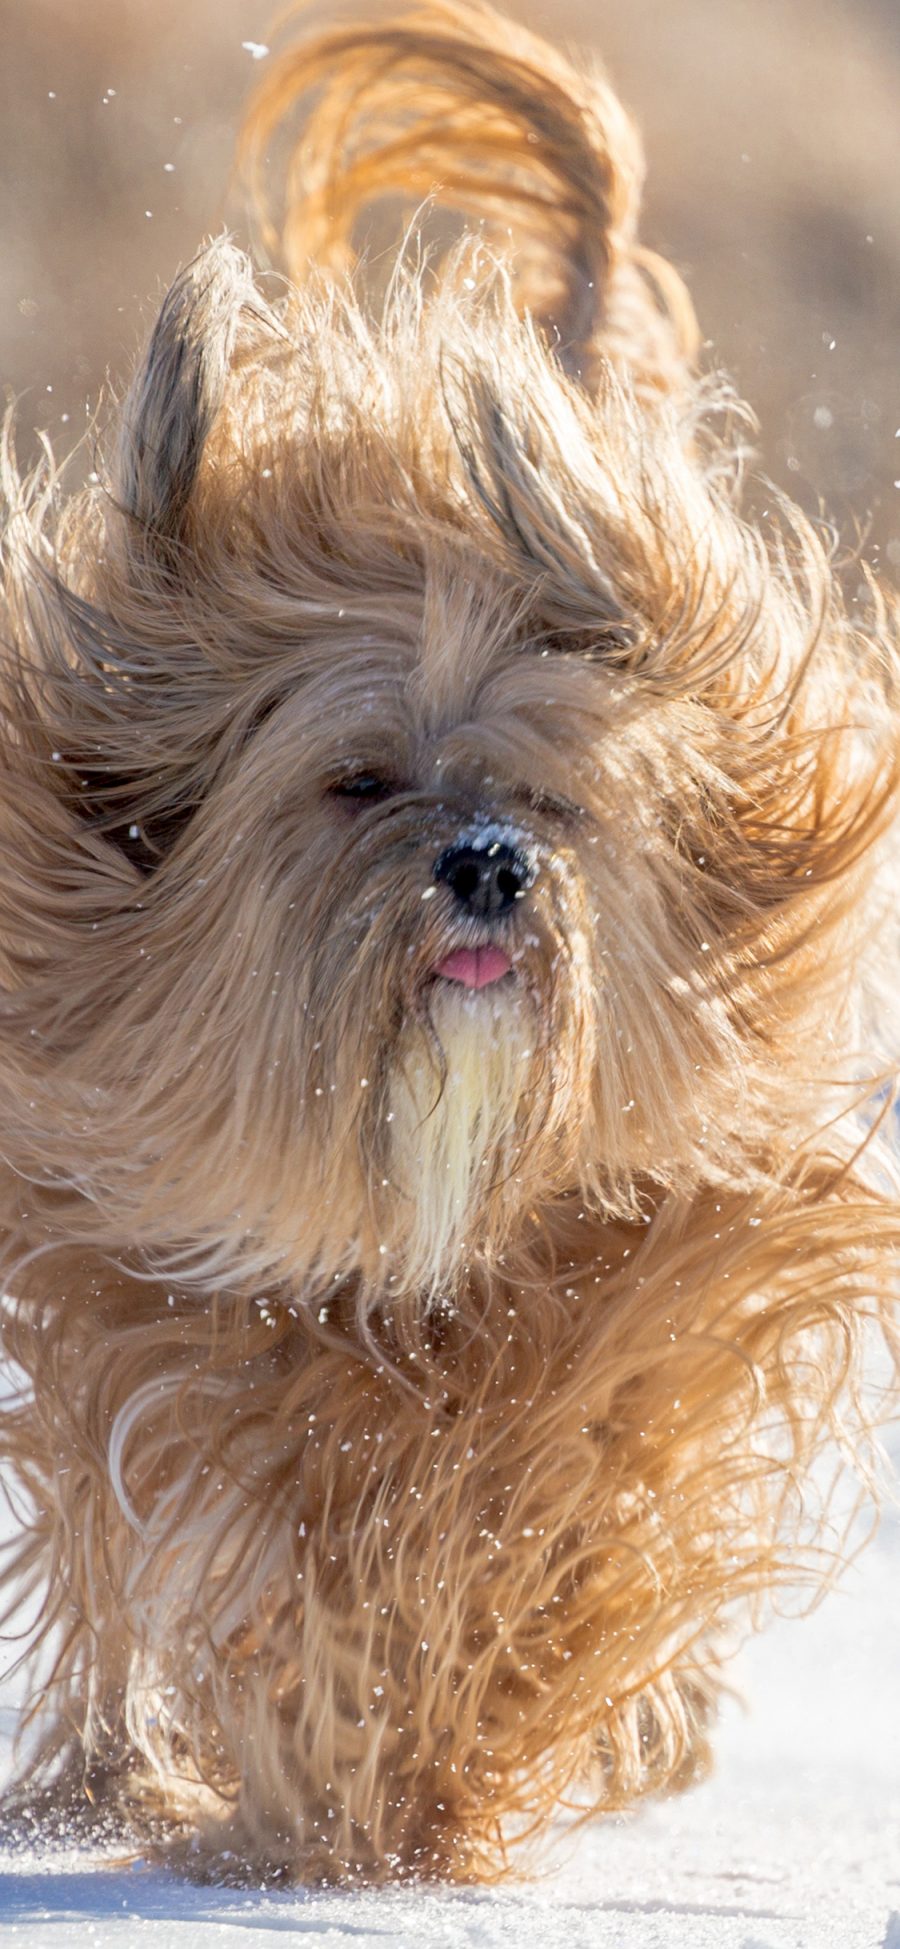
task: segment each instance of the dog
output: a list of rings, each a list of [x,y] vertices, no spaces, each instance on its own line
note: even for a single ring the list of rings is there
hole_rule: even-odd
[[[742,513],[748,416],[698,365],[698,331],[679,275],[638,242],[641,147],[610,86],[475,0],[426,0],[392,16],[345,20],[274,55],[249,113],[240,153],[265,253],[288,267],[273,287],[227,238],[207,246],[169,290],[96,478],[67,501],[50,462],[24,482],[6,445],[0,878],[3,1340],[16,1387],[3,1412],[2,1452],[20,1518],[7,1587],[32,1597],[33,1731],[8,1808],[105,1810],[194,1872],[338,1880],[497,1876],[565,1804],[600,1814],[703,1774],[732,1622],[790,1578],[820,1577],[834,1544],[815,1466],[836,1433],[866,1475],[873,1432],[863,1359],[871,1327],[894,1338],[899,1196],[888,1114],[897,1046],[898,621],[895,600],[875,582],[848,602],[827,543],[773,488]]]

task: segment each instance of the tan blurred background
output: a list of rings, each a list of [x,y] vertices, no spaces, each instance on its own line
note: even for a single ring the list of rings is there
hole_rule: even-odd
[[[677,262],[691,284],[704,330],[762,418],[764,466],[811,509],[822,503],[847,533],[867,522],[866,555],[900,573],[900,0],[558,0],[521,0],[516,10],[554,38],[598,48],[643,128],[649,163],[645,238]],[[35,427],[47,427],[59,448],[74,444],[108,379],[122,382],[162,287],[203,238],[237,214],[226,198],[231,146],[243,96],[260,71],[247,44],[267,42],[271,0],[0,0],[0,249],[0,384],[20,395],[21,450]]]

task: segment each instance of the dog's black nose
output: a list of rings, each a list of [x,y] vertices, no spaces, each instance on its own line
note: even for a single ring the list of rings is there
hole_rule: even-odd
[[[481,846],[470,843],[458,844],[444,851],[435,861],[434,876],[437,881],[448,886],[460,904],[469,914],[482,918],[492,918],[505,914],[525,895],[535,879],[535,870],[524,851],[502,841],[491,841]]]

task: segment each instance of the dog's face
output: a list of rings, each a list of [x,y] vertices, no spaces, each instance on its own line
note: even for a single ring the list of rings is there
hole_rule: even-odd
[[[86,510],[60,581],[45,575],[29,598],[38,670],[21,667],[22,767],[7,812],[33,857],[19,939],[45,966],[21,1036],[36,1125],[24,1135],[61,1198],[87,1190],[97,1224],[205,1281],[261,1274],[310,1289],[359,1273],[367,1295],[451,1296],[467,1263],[497,1261],[548,1202],[569,1193],[596,1213],[641,1219],[661,1188],[753,1164],[755,1065],[762,1060],[771,1129],[773,1049],[802,1053],[841,998],[830,984],[822,889],[877,790],[877,767],[846,756],[847,736],[805,733],[813,690],[820,725],[847,723],[847,692],[828,703],[828,632],[843,631],[825,566],[807,539],[803,575],[767,560],[669,402],[642,403],[611,378],[598,401],[572,387],[534,330],[516,318],[500,280],[468,299],[448,296],[425,318],[401,292],[382,332],[368,331],[351,303],[312,293],[278,316],[265,311],[236,253],[219,245],[178,282],[165,306],[125,415],[115,483]],[[815,636],[820,675],[802,674]]]

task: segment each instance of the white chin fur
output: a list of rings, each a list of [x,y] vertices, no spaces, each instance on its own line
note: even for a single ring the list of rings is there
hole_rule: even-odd
[[[399,1202],[405,1279],[427,1296],[438,1298],[465,1256],[471,1218],[491,1185],[515,1172],[517,1118],[532,1056],[535,1024],[528,998],[520,983],[506,980],[476,993],[452,982],[443,982],[435,992],[431,1016],[444,1053],[447,1074],[443,1089],[432,1053],[419,1025],[410,1025],[403,1038],[391,1093],[391,1177]]]

